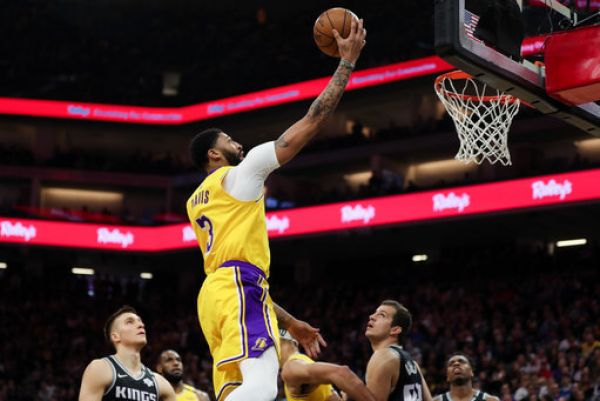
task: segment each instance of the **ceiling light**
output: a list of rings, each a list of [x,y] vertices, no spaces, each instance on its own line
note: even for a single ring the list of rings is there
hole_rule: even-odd
[[[567,240],[557,241],[556,244],[557,247],[562,247],[577,246],[584,245],[587,243],[587,239],[583,238],[581,239],[577,239]]]
[[[424,262],[428,260],[428,256],[425,254],[418,254],[412,256],[412,261],[415,262]]]
[[[73,274],[82,275],[94,275],[94,269],[89,268],[73,267],[71,271],[72,271]]]

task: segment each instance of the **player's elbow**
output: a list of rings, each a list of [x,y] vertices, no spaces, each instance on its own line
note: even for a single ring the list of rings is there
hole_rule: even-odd
[[[327,120],[327,118],[323,116],[319,115],[312,115],[308,112],[301,120],[307,131],[316,133],[322,128]]]
[[[356,377],[356,376],[348,366],[342,365],[338,365],[332,370],[331,375],[331,382],[339,387],[342,382],[348,384],[352,382]]]

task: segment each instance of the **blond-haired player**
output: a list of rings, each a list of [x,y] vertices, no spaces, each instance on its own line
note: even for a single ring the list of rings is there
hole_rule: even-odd
[[[106,339],[115,349],[116,353],[107,357],[93,360],[85,369],[82,379],[79,396],[79,401],[118,401],[122,400],[143,401],[176,401],[174,390],[167,380],[159,374],[151,371],[141,363],[140,352],[147,343],[146,333],[144,323],[133,307],[124,306],[110,316],[105,325],[104,332]]]

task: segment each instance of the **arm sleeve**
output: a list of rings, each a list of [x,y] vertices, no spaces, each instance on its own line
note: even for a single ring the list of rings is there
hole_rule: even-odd
[[[240,164],[229,171],[224,179],[223,184],[225,191],[235,198],[242,201],[250,201],[259,199],[262,194],[265,180],[271,172],[280,166],[276,156],[274,140],[257,146],[250,150],[244,159]]]

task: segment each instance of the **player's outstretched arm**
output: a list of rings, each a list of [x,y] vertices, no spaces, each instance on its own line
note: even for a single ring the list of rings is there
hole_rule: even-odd
[[[347,367],[329,363],[318,362],[309,364],[299,360],[290,360],[283,366],[282,373],[282,379],[287,383],[292,385],[313,384],[333,384],[346,393],[355,401],[377,401],[376,399],[361,380]]]
[[[321,353],[320,346],[327,346],[327,344],[319,332],[320,330],[301,320],[297,319],[284,309],[275,303],[273,303],[279,326],[284,329],[288,330],[290,334],[295,338],[304,349],[308,356],[314,359]]]
[[[351,72],[365,44],[366,31],[363,27],[363,19],[357,22],[353,19],[349,36],[345,39],[341,38],[338,32],[334,30],[333,32],[337,42],[341,59],[340,64],[326,87],[312,104],[305,116],[285,131],[275,143],[277,159],[281,166],[291,160],[308,142],[318,131],[323,123],[332,115],[340,100],[349,80]]]
[[[101,401],[105,390],[109,387],[113,380],[111,368],[105,360],[97,359],[91,362],[86,368],[83,375],[79,395],[79,401]]]

